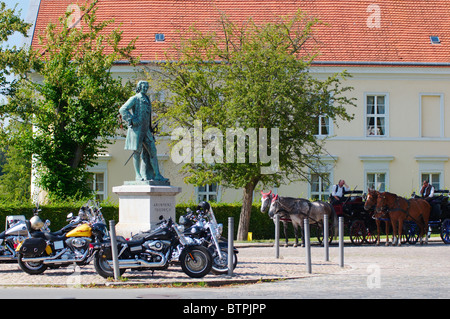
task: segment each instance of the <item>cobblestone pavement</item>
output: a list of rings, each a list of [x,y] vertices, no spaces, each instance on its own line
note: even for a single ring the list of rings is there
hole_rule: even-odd
[[[189,277],[176,265],[170,266],[168,270],[158,270],[153,273],[149,270],[143,271],[137,271],[127,270],[123,276],[128,278],[120,284],[158,284],[196,282],[216,283],[268,281],[279,279],[298,278],[312,276],[307,273],[304,249],[291,247],[281,249],[280,259],[275,258],[275,248],[259,245],[250,247],[239,247],[238,264],[231,279],[228,275],[219,276],[210,274],[200,279],[193,279]],[[112,281],[98,276],[92,264],[82,267],[67,266],[56,269],[48,269],[41,275],[28,275],[21,270],[15,262],[8,264],[0,264],[0,286],[19,285],[59,285],[63,286],[86,285],[113,285]],[[343,270],[334,262],[319,262],[314,265],[314,274],[325,274],[338,272]],[[318,253],[321,247],[316,247],[312,249]]]
[[[275,251],[273,247],[241,247],[238,254],[239,262],[233,277],[209,275],[201,279],[193,279],[184,274],[178,266],[170,267],[168,271],[155,271],[153,277],[150,271],[140,272],[127,271],[125,275],[128,279],[126,283],[150,284],[187,282],[226,283],[233,281],[253,282],[262,280],[267,281],[274,279],[291,279],[282,281],[258,283],[254,285],[224,286],[217,288],[157,288],[141,292],[137,291],[132,294],[142,294],[147,298],[157,298],[164,295],[180,298],[325,298],[450,298],[450,278],[449,274],[450,256],[450,246],[434,240],[428,245],[403,246],[399,247],[371,246],[345,246],[345,266],[341,269],[338,258],[339,250],[337,246],[330,246],[330,261],[324,262],[324,247],[312,246],[312,273],[308,275],[305,260],[305,248],[280,247],[280,259],[275,258]],[[1,264],[0,269],[0,286],[47,285],[59,285],[63,287],[76,287],[80,285],[111,285],[112,283],[97,275],[92,265],[76,269],[69,267],[46,271],[43,275],[31,276],[22,272],[16,264]]]

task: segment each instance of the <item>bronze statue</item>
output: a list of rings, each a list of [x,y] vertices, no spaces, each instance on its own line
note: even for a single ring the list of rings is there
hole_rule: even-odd
[[[154,129],[151,122],[151,114],[152,112],[150,99],[146,94],[149,88],[148,82],[144,81],[140,81],[137,86],[135,95],[130,98],[119,110],[122,117],[128,124],[128,129],[126,138],[125,149],[133,151],[132,155],[135,171],[137,181],[152,181],[168,183],[168,179],[164,178],[160,173],[157,157],[157,152],[154,135]]]

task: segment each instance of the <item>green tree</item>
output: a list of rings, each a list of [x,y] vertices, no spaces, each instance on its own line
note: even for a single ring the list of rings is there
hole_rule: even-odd
[[[239,223],[237,240],[246,240],[249,225],[253,193],[257,185],[277,186],[286,181],[305,180],[309,178],[310,170],[315,170],[320,160],[320,154],[325,154],[324,141],[315,137],[319,115],[335,119],[351,120],[352,116],[347,111],[347,107],[354,104],[346,94],[351,88],[342,85],[341,81],[349,76],[346,72],[332,75],[324,79],[318,79],[309,72],[311,64],[318,52],[314,50],[315,44],[313,32],[319,21],[308,17],[300,11],[290,17],[280,18],[276,23],[257,24],[250,20],[239,26],[223,15],[221,22],[221,29],[210,33],[204,33],[193,27],[189,34],[185,34],[176,56],[167,56],[167,62],[162,64],[162,73],[149,73],[161,83],[161,88],[171,92],[165,103],[155,105],[172,128],[183,127],[195,133],[195,125],[201,125],[204,133],[210,128],[215,128],[224,134],[228,128],[256,129],[259,143],[270,141],[278,145],[270,150],[279,154],[278,166],[263,160],[261,149],[257,154],[247,151],[253,147],[249,138],[245,143],[247,153],[243,164],[237,159],[209,162],[195,160],[196,152],[191,153],[190,162],[183,167],[187,182],[199,185],[216,182],[227,187],[243,188],[243,203]],[[223,143],[223,150],[218,149],[217,137],[203,139],[203,152],[212,144],[217,146],[211,154],[215,155],[226,154],[228,147]],[[269,135],[265,136],[258,128],[266,128]],[[278,128],[278,140],[275,131],[270,134],[270,128]]]
[[[2,157],[1,164],[0,189],[0,198],[9,201],[28,201],[30,197],[30,185],[31,163],[30,158],[23,157],[15,146],[15,139],[17,132],[21,127],[19,123],[8,126],[5,122],[1,122],[2,127],[7,128],[0,132],[0,146]],[[7,9],[5,2],[0,2],[0,94],[7,96],[13,93],[18,80],[13,77],[12,70],[22,69],[23,63],[23,57],[26,56],[26,48],[11,47],[5,44],[10,37],[16,32],[26,36],[31,25],[23,21],[16,10],[16,7],[12,9]]]
[[[27,36],[27,32],[31,25],[23,21],[17,13],[16,8],[7,10],[5,2],[0,2],[0,94],[9,94],[14,88],[15,79],[10,78],[12,68],[17,69],[22,69],[22,59],[16,57],[23,57],[27,49],[21,48],[5,46],[5,43],[16,31],[24,36]]]
[[[52,195],[60,198],[89,195],[90,191],[87,185],[87,167],[95,163],[98,155],[111,142],[110,137],[116,134],[118,126],[118,107],[126,101],[132,91],[131,83],[123,84],[121,78],[113,77],[110,69],[117,60],[129,60],[133,65],[138,61],[131,56],[135,40],[121,47],[122,33],[118,28],[111,30],[113,21],[96,21],[96,0],[94,2],[81,8],[81,20],[78,27],[70,26],[68,20],[69,12],[59,19],[59,23],[49,23],[45,31],[39,35],[39,44],[26,53],[26,59],[22,59],[24,67],[14,69],[20,77],[19,85],[8,103],[0,109],[2,115],[27,124],[34,129],[22,131],[20,150],[28,157],[34,156],[40,185]]]
[[[31,157],[24,157],[17,145],[20,141],[20,137],[22,136],[22,130],[30,130],[29,126],[17,121],[15,121],[4,127],[0,133],[1,150],[5,155],[5,161],[2,168],[2,174],[0,177],[0,199],[10,202],[19,202],[26,203],[30,201],[31,189]]]

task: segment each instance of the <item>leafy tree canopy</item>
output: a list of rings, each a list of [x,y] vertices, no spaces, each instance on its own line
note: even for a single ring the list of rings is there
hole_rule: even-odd
[[[132,87],[130,83],[124,85],[121,78],[112,77],[111,68],[116,60],[129,60],[133,65],[138,61],[131,56],[135,40],[124,46],[121,45],[122,31],[110,28],[113,21],[98,21],[96,17],[96,1],[81,7],[81,21],[76,25],[70,25],[68,21],[71,12],[67,12],[57,23],[49,23],[44,32],[39,35],[39,43],[28,51],[14,56],[16,63],[12,69],[19,78],[18,82],[8,104],[0,107],[0,114],[12,121],[20,121],[30,126],[34,130],[23,130],[19,147],[24,156],[34,156],[40,186],[48,191],[50,195],[61,198],[88,195],[90,191],[86,182],[88,166],[93,165],[98,155],[110,142],[109,138],[115,135],[118,127],[118,108],[131,94]]]
[[[342,81],[350,75],[344,72],[319,79],[310,72],[311,63],[319,52],[315,50],[314,29],[322,23],[299,12],[290,17],[284,17],[275,22],[263,24],[257,24],[250,20],[240,25],[223,16],[218,31],[206,33],[192,27],[189,34],[185,34],[176,56],[167,56],[167,62],[162,64],[163,73],[149,73],[162,84],[161,88],[170,92],[165,102],[156,106],[172,128],[182,127],[194,137],[197,124],[205,133],[210,127],[225,135],[229,128],[240,128],[245,131],[255,129],[258,135],[257,143],[267,142],[267,155],[258,147],[256,153],[249,152],[252,143],[249,137],[245,140],[246,151],[244,163],[237,158],[211,162],[205,161],[205,152],[213,144],[212,156],[224,154],[225,159],[229,148],[225,142],[217,144],[221,136],[209,137],[202,135],[203,156],[193,151],[183,168],[187,182],[200,185],[216,182],[227,187],[243,188],[243,206],[239,224],[238,239],[246,240],[254,189],[258,183],[262,185],[277,186],[288,180],[304,180],[309,178],[310,170],[315,170],[320,163],[320,155],[325,153],[324,140],[315,138],[320,116],[333,120],[340,119],[347,121],[353,119],[346,109],[354,103],[346,94],[351,88],[342,85]],[[275,160],[274,153],[278,153],[278,163],[268,163],[265,154]],[[233,146],[237,148],[240,142],[236,139]],[[267,137],[260,129],[267,128]],[[191,144],[195,150],[195,141]]]

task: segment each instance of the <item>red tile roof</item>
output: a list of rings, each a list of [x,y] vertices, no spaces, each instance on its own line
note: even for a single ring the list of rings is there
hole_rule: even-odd
[[[212,30],[217,27],[220,12],[227,14],[232,20],[243,21],[251,17],[257,22],[271,21],[280,16],[291,15],[299,9],[311,16],[315,17],[328,24],[317,29],[315,37],[320,44],[320,55],[314,60],[318,63],[356,64],[369,62],[382,65],[419,63],[424,64],[450,65],[450,1],[445,0],[283,0],[99,0],[97,15],[99,19],[115,18],[115,25],[120,25],[125,37],[124,41],[128,41],[138,36],[136,55],[141,53],[141,60],[151,61],[164,59],[164,52],[179,40],[178,31],[185,30],[194,24],[204,30]],[[33,41],[33,45],[37,44],[36,35],[45,28],[49,21],[56,21],[66,10],[71,3],[83,4],[85,0],[41,0]],[[155,42],[155,33],[164,33],[165,42]],[[430,36],[439,36],[441,44],[431,44]]]

